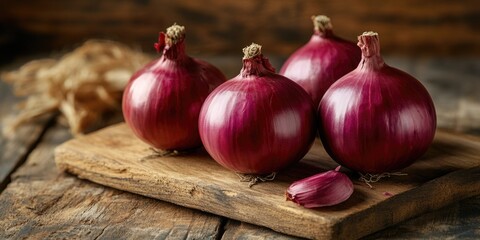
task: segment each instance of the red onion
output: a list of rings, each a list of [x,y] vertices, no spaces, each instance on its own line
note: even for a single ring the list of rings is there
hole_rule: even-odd
[[[309,93],[313,100],[316,108],[322,97],[329,87],[338,79],[354,69],[360,61],[361,56],[361,52],[356,45],[352,42],[344,40],[334,35],[332,31],[332,26],[329,18],[320,14],[319,16],[312,16],[314,26],[314,33],[309,42],[292,54],[287,60],[280,70],[280,74],[286,76],[299,84]]]
[[[343,173],[339,172],[340,166],[338,166],[335,170],[331,170],[326,172],[317,174],[295,182],[290,185],[286,192],[287,199],[296,203],[306,208],[312,208],[336,205],[348,199],[352,194],[354,189],[352,181]]]
[[[199,119],[199,130],[202,141],[209,154],[220,164],[229,169],[239,173],[250,174],[265,174],[275,172],[299,160],[307,153],[313,142],[316,130],[315,122],[315,111],[312,101],[306,92],[292,81],[275,73],[267,58],[263,57],[260,45],[253,44],[244,49],[243,67],[239,75],[221,85],[211,93],[203,105]]]
[[[421,83],[413,77],[404,72],[385,64],[380,54],[380,49],[378,33],[366,32],[357,38],[362,52],[362,60],[356,69],[335,82],[325,94],[319,106],[318,111],[320,122],[319,133],[325,148],[332,158],[339,163],[351,169],[364,173],[376,174],[401,169],[411,164],[425,152],[433,141],[436,125],[435,109],[431,97]]]
[[[226,80],[225,76],[215,67],[205,62],[187,56],[185,52],[185,28],[175,24],[168,28],[166,34],[162,32],[159,36],[159,42],[154,45],[158,52],[164,52],[160,58],[150,63],[133,75],[126,87],[123,97],[123,112],[126,122],[133,131],[135,135],[156,149],[169,150],[183,150],[202,146],[198,131],[198,118],[201,107],[208,94],[217,86]]]

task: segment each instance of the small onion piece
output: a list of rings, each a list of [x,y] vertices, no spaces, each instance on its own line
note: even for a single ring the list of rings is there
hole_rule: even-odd
[[[312,208],[330,206],[336,205],[347,200],[352,194],[354,190],[353,183],[344,173],[340,172],[340,165],[336,169],[321,173],[296,181],[289,186],[286,192],[287,200],[292,201],[306,208]]]
[[[331,22],[327,16],[321,15],[311,17],[314,24],[314,32],[309,41],[289,57],[282,67],[279,73],[293,80],[305,89],[309,94],[317,107],[324,94],[331,85],[337,80],[354,69],[359,64],[361,57],[361,51],[354,43],[340,38],[333,34]]]
[[[267,174],[281,170],[287,166],[300,160],[307,152],[313,143],[316,130],[315,109],[309,96],[301,87],[285,77],[274,73],[274,70],[267,59],[262,56],[260,44],[253,44],[244,49],[243,67],[239,75],[221,85],[211,93],[203,105],[199,119],[199,131],[204,146],[213,159],[223,166],[238,173],[247,174]]]
[[[201,143],[198,131],[198,117],[202,104],[212,90],[226,80],[225,76],[219,70],[209,63],[187,56],[185,52],[185,28],[175,24],[168,28],[166,33],[161,32],[159,36],[159,42],[155,44],[156,51],[164,53],[161,57],[148,64],[132,76],[124,91],[122,108],[125,120],[136,136],[156,149],[172,151],[173,150],[185,150],[200,147]]]
[[[325,94],[318,108],[318,113],[320,120],[319,132],[324,146],[331,157],[340,164],[361,173],[378,174],[401,169],[408,166],[425,153],[428,148],[432,143],[436,127],[436,116],[433,101],[425,88],[418,80],[406,73],[385,64],[380,54],[380,47],[378,34],[373,32],[364,32],[358,39],[358,45],[362,51],[362,59],[357,68],[334,83]]]

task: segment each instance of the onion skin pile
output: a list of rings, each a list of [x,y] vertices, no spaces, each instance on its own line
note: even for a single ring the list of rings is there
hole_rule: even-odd
[[[261,53],[261,45],[253,44],[244,49],[243,67],[239,75],[221,85],[212,92],[205,102],[200,113],[199,124],[200,135],[205,148],[215,161],[227,168],[238,173],[249,174],[266,174],[278,171],[300,160],[307,152],[313,143],[316,131],[316,115],[314,106],[308,94],[299,86],[289,79],[275,73],[268,60]]]
[[[401,169],[408,166],[425,153],[428,148],[432,143],[436,127],[436,114],[432,99],[423,85],[413,77],[402,71],[385,64],[380,54],[380,47],[378,34],[371,32],[366,32],[358,37],[358,45],[362,51],[362,59],[357,68],[334,83],[325,94],[318,108],[320,137],[326,150],[335,161],[344,166],[361,173],[377,174]]]
[[[361,51],[354,43],[340,38],[334,35],[332,30],[332,26],[329,18],[322,15],[312,17],[315,26],[313,34],[309,42],[293,53],[287,60],[282,67],[279,73],[291,79],[297,83],[308,92],[314,102],[315,107],[317,107],[321,99],[326,91],[335,81],[356,68],[360,61],[361,57]]]
[[[123,99],[123,113],[127,124],[133,131],[135,135],[156,149],[165,150],[185,150],[200,147],[201,143],[198,131],[198,116],[203,103],[211,91],[226,80],[225,76],[215,67],[203,61],[192,58],[186,55],[184,37],[185,39],[184,27],[175,24],[167,29],[167,33],[160,33],[159,42],[155,44],[156,51],[164,53],[161,57],[148,64],[132,76],[124,92]]]

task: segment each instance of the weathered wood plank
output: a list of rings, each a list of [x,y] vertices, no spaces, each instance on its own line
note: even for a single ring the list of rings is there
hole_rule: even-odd
[[[262,1],[220,1],[216,0],[198,1],[181,0],[177,1],[122,1],[108,0],[104,1],[84,0],[70,1],[59,4],[58,1],[46,0],[3,1],[0,23],[13,38],[9,43],[17,47],[18,51],[29,51],[70,48],[89,38],[105,37],[136,44],[150,51],[157,33],[175,22],[187,25],[189,49],[207,54],[238,53],[242,47],[254,41],[266,46],[273,53],[286,55],[308,40],[312,30],[312,26],[309,17],[315,14],[328,14],[333,20],[333,24],[338,34],[352,40],[364,31],[371,30],[379,32],[382,40],[382,49],[387,53],[417,55],[467,55],[474,56],[480,54],[480,36],[479,32],[480,6],[476,0],[446,1],[427,0],[383,1],[368,0],[359,2],[354,0],[337,1],[319,0],[283,1],[270,0]]]
[[[469,198],[436,211],[430,212],[388,228],[363,238],[364,240],[383,239],[474,239],[478,239],[480,235],[480,229],[477,227],[480,226],[480,196]],[[226,225],[224,234],[222,239],[247,239],[251,238],[268,239],[299,239],[296,237],[280,234],[269,229],[233,220],[229,220]]]
[[[72,138],[71,134],[67,127],[62,126],[57,123],[50,127],[46,132],[37,146],[32,150],[24,164],[15,171],[11,176],[12,182],[24,182],[26,183],[34,181],[48,181],[57,179],[61,174],[56,167],[54,161],[52,161],[54,156],[53,151],[54,148]]]
[[[385,180],[376,184],[374,189],[370,189],[360,182],[354,180],[356,194],[344,203],[334,207],[312,210],[305,209],[285,200],[284,191],[292,181],[336,166],[317,142],[303,161],[288,171],[279,173],[275,181],[261,184],[252,188],[241,184],[235,174],[218,165],[203,151],[172,157],[144,158],[151,153],[148,146],[135,138],[126,125],[120,124],[69,142],[56,149],[56,161],[58,167],[86,179],[116,188],[175,203],[180,205],[214,213],[226,217],[267,227],[277,231],[302,237],[346,239],[361,237],[425,212],[434,210],[468,197],[480,194],[480,156],[478,152],[480,141],[438,131],[433,145],[427,154],[419,161],[405,170],[408,176]],[[393,197],[386,197],[383,192],[389,192]]]
[[[480,229],[477,227],[480,226],[480,196],[464,200],[448,206],[439,210],[427,213],[389,228],[383,230],[363,238],[364,240],[383,239],[474,239],[478,239],[480,235]],[[229,220],[226,225],[224,234],[222,239],[248,239],[252,238],[267,239],[299,239],[296,237],[280,234],[269,229],[233,220]]]
[[[8,118],[13,116],[16,112],[14,108],[14,105],[19,102],[19,99],[13,96],[11,87],[5,83],[0,78],[0,192],[4,189],[6,185],[10,180],[10,175],[16,168],[22,164],[29,153],[36,145],[51,118],[51,116],[45,118],[35,123],[28,124],[18,129],[14,136],[8,138],[1,133],[2,129]]]
[[[27,161],[13,176],[13,180],[0,196],[0,239],[110,239],[219,239],[224,220],[220,217],[190,209],[182,208],[172,204],[112,189],[88,182],[60,172],[55,168],[53,158],[53,147],[71,137],[68,130],[63,127],[56,126],[47,132],[42,141],[29,157]]]
[[[478,94],[480,87],[480,58],[462,59],[441,58],[433,59],[407,59],[415,65],[412,74],[424,83],[431,94],[437,109],[437,117],[439,126],[460,132],[471,131],[475,129],[480,129],[480,94]]]
[[[222,240],[237,239],[257,239],[274,240],[272,239],[279,240],[299,240],[304,238],[295,237],[279,233],[267,228],[249,224],[248,223],[240,222],[233,220],[229,220],[225,227],[225,231],[222,237]],[[276,221],[273,218],[272,221]]]
[[[365,240],[382,239],[467,239],[479,239],[480,233],[480,196],[464,200],[439,210],[422,215],[418,217],[366,237]]]

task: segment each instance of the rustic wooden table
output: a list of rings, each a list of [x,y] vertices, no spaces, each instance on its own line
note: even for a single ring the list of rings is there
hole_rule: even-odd
[[[296,239],[295,237],[284,235],[265,228],[255,226],[230,219],[117,190],[83,180],[57,170],[53,158],[53,148],[72,137],[67,128],[60,125],[53,115],[38,122],[27,125],[20,129],[12,139],[0,137],[0,239],[70,239],[74,238],[89,239],[274,239]],[[431,93],[437,107],[439,127],[465,133],[480,135],[480,59],[414,59],[396,57],[387,58],[387,63],[400,68],[421,79]],[[365,239],[401,238],[434,239],[456,238],[461,239],[480,239],[480,195],[460,202],[437,211],[426,214],[369,236]],[[0,81],[0,121],[16,112],[13,105],[20,100],[12,95],[10,86]],[[217,65],[230,77],[236,74],[241,67],[237,58],[221,58],[213,57],[208,60]],[[19,66],[21,61],[12,65],[2,66],[2,70],[11,69]],[[273,58],[273,64],[278,67],[283,58]]]

